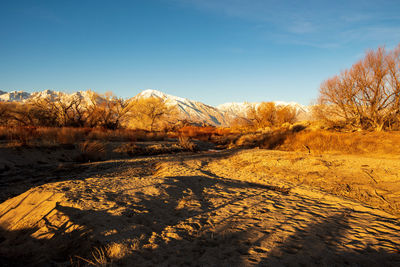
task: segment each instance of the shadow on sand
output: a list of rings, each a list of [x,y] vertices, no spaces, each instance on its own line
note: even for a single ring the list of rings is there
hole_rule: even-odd
[[[34,187],[49,183],[73,180],[82,180],[91,177],[95,177],[99,175],[108,176],[112,173],[119,172],[129,169],[138,169],[140,173],[135,173],[135,175],[152,175],[145,170],[149,170],[148,166],[154,165],[158,161],[168,162],[169,161],[177,161],[184,157],[185,159],[208,158],[222,158],[231,156],[239,150],[237,149],[233,149],[215,152],[206,152],[192,153],[186,152],[174,154],[169,154],[149,156],[138,156],[127,159],[127,158],[81,164],[76,162],[64,162],[54,165],[43,166],[39,165],[23,167],[23,164],[17,169],[6,172],[0,170],[0,204],[10,198],[17,196]],[[133,159],[136,161],[129,161]]]
[[[111,214],[112,208],[101,210],[83,210],[58,204],[54,207],[55,211],[68,217],[70,221],[60,226],[55,226],[46,217],[42,218],[40,227],[45,228],[53,237],[46,239],[38,239],[30,237],[39,227],[15,231],[0,230],[0,266],[56,266],[61,264],[81,266],[88,263],[80,258],[90,259],[94,247],[101,248],[113,242],[122,243],[126,247],[131,248],[131,252],[112,264],[130,266],[278,266],[282,265],[295,266],[400,266],[400,255],[381,250],[377,251],[369,247],[351,250],[342,248],[342,239],[349,227],[349,217],[352,211],[344,209],[327,218],[310,220],[305,228],[297,230],[281,242],[277,242],[272,248],[263,248],[262,243],[270,238],[276,229],[281,227],[288,221],[277,221],[275,225],[267,229],[261,229],[251,225],[237,225],[237,218],[242,217],[243,209],[234,211],[215,226],[208,218],[228,207],[271,190],[284,197],[288,192],[279,188],[253,183],[247,183],[220,177],[214,175],[214,178],[203,176],[190,176],[166,177],[160,185],[164,193],[154,196],[123,193],[109,193],[105,196],[119,205],[120,215]],[[209,201],[213,195],[205,191],[214,188],[213,194],[219,194],[218,189],[227,193],[239,190],[247,193],[228,197],[218,204]],[[192,197],[197,200],[198,205],[182,205],[182,200],[187,196],[187,192],[191,192]],[[72,225],[79,225],[81,228],[70,231]],[[325,233],[317,239],[318,233]],[[139,201],[132,199],[140,197]]]

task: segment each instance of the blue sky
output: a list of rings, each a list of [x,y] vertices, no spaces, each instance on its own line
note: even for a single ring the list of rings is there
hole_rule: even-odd
[[[112,91],[118,96],[129,97],[149,88],[215,105],[227,102],[283,100],[308,104],[318,97],[318,89],[321,82],[347,68],[361,58],[367,49],[374,49],[384,44],[390,50],[400,43],[400,1],[381,1],[348,1],[221,0],[160,0],[104,1],[100,0],[40,1],[0,0],[0,90],[8,91],[15,90],[35,91],[47,89],[61,90],[68,92],[90,89],[100,92]]]

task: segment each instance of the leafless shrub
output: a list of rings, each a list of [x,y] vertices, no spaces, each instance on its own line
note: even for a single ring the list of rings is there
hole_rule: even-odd
[[[183,148],[186,150],[190,151],[194,151],[197,150],[197,147],[195,143],[191,141],[191,139],[189,137],[185,136],[180,136],[178,139],[178,144]]]
[[[233,133],[229,134],[223,135],[212,135],[210,141],[215,144],[221,146],[219,147],[224,147],[228,146],[233,143],[237,138],[238,140],[238,133],[235,134]]]
[[[261,148],[268,149],[276,149],[280,147],[284,142],[288,136],[292,134],[292,132],[290,131],[277,131],[264,135],[259,147]]]
[[[239,137],[236,141],[231,147],[243,147],[252,148],[257,147],[267,149],[276,149],[280,147],[283,143],[289,134],[292,132],[288,130],[279,130],[277,131],[270,131],[263,133],[253,133],[245,134]]]

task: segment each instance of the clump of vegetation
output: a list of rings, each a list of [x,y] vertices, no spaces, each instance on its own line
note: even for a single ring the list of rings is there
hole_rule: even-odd
[[[68,97],[62,94],[56,97],[50,96],[30,99],[26,102],[0,102],[0,126],[13,127],[17,126],[28,127],[70,127],[83,128],[81,127],[111,129],[132,128],[153,131],[169,127],[176,119],[176,108],[172,106],[168,106],[163,100],[155,97],[134,99],[124,99],[116,97],[112,93],[108,93],[101,95],[91,91],[87,91],[85,99],[81,94],[76,94]]]
[[[260,133],[246,133],[237,138],[230,146],[230,148],[237,147],[245,147],[250,148],[259,146],[263,138],[263,135]]]
[[[118,243],[114,242],[105,246],[99,247],[94,247],[91,252],[89,257],[75,256],[76,260],[74,263],[72,259],[73,266],[79,266],[83,263],[88,264],[92,266],[114,266],[114,263],[117,263],[123,259],[134,251],[138,249],[138,242],[132,244]]]
[[[281,130],[263,132],[247,133],[240,136],[229,146],[230,148],[237,147],[241,147],[252,148],[256,147],[266,149],[279,149],[289,135],[293,134],[293,131],[285,129],[279,129]]]
[[[253,105],[249,110],[247,114],[247,118],[250,122],[250,126],[256,129],[275,126],[279,127],[286,123],[292,124],[296,121],[297,115],[297,111],[294,107],[288,106],[277,106],[272,102],[262,102],[257,106]]]
[[[184,149],[188,151],[196,151],[197,149],[197,147],[195,143],[191,141],[191,139],[189,137],[185,136],[180,136],[178,140],[178,144]]]
[[[126,255],[130,253],[131,249],[126,244],[116,243],[115,242],[106,246],[106,253],[109,258],[113,260],[118,260],[123,259]]]
[[[75,159],[76,161],[81,162],[89,162],[102,160],[105,156],[106,152],[105,145],[102,143],[98,141],[86,141],[84,142],[79,144],[78,147],[80,153]]]

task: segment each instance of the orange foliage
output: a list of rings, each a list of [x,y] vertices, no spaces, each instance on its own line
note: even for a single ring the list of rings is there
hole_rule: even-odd
[[[210,140],[211,136],[216,136],[214,135],[220,136],[227,135],[231,133],[231,130],[227,128],[219,128],[211,126],[203,126],[205,127],[187,125],[183,127],[178,130],[179,135],[202,140]]]

